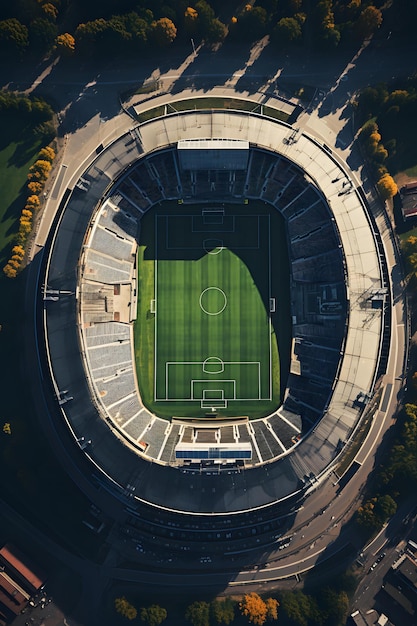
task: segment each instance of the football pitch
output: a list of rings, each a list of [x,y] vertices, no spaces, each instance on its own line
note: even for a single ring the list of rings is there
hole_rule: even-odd
[[[280,296],[274,289],[277,282],[273,276],[273,217],[268,208],[262,210],[236,205],[221,206],[175,205],[159,207],[143,218],[138,256],[138,317],[135,330],[135,346],[139,388],[143,402],[153,412],[164,417],[201,417],[214,414],[226,417],[247,415],[253,417],[268,414],[278,407],[280,399],[280,363],[274,321]]]

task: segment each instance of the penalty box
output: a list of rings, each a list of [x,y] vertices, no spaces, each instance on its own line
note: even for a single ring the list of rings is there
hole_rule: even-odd
[[[256,361],[250,362],[224,362],[216,357],[212,357],[200,362],[167,362],[165,366],[165,386],[165,397],[156,397],[155,400],[174,401],[196,401],[201,402],[201,406],[226,406],[229,401],[270,400],[270,389],[268,389],[268,397],[262,397],[261,372],[261,363]]]
[[[269,216],[263,215],[228,214],[224,215],[214,211],[207,214],[204,210],[201,215],[187,215],[183,214],[171,215],[165,214],[157,216],[158,250],[185,250],[215,248],[226,248],[255,250],[261,248],[261,224],[265,224],[269,230]]]

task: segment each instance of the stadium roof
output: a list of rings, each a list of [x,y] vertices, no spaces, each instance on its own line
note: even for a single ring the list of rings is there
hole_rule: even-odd
[[[193,139],[179,140],[177,146],[181,166],[183,170],[244,170],[247,166],[249,154],[249,142],[247,141],[222,138],[216,138],[212,139]]]
[[[229,149],[238,150],[249,150],[249,141],[218,138],[213,139],[191,139],[179,140],[177,146],[179,150],[190,149],[195,150],[216,149],[231,150]]]

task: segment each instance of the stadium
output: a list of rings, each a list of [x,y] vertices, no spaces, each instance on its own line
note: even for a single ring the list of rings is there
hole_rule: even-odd
[[[168,113],[137,124],[104,149],[100,144],[92,160],[75,184],[64,191],[58,216],[47,248],[42,309],[48,377],[55,397],[56,417],[69,433],[75,460],[98,488],[107,490],[125,505],[131,525],[165,535],[166,519],[176,520],[170,536],[194,523],[201,532],[228,529],[233,518],[262,532],[274,532],[277,515],[289,510],[333,468],[358,428],[369,398],[385,369],[389,339],[389,285],[382,243],[363,196],[344,163],[325,145],[288,123],[263,113],[216,109]]]

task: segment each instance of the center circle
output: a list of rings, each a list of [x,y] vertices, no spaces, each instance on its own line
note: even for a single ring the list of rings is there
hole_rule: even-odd
[[[208,287],[201,293],[199,301],[200,307],[205,314],[210,315],[218,315],[223,312],[226,307],[227,303],[227,298],[223,290],[217,287]]]

